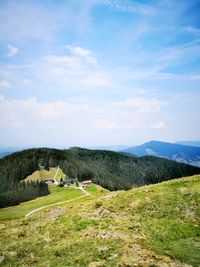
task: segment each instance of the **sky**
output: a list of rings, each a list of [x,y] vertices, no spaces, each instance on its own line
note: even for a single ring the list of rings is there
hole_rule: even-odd
[[[46,146],[62,148],[72,146],[90,147],[94,146],[135,145],[151,140],[175,141],[200,139],[200,4],[199,0],[94,0],[0,0],[0,146],[18,146],[31,147]]]

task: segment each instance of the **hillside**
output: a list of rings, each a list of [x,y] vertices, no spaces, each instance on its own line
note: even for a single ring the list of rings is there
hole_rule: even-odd
[[[15,152],[20,151],[24,148],[16,147],[0,147],[0,158],[2,158]]]
[[[187,267],[191,266],[198,267],[200,263],[200,238],[199,234],[200,228],[199,220],[200,186],[200,175],[191,177],[182,178],[121,192],[113,192],[87,199],[85,198],[76,203],[66,203],[66,205],[49,208],[36,213],[27,218],[0,220],[1,235],[0,236],[1,266],[40,266],[97,267],[128,266]]]
[[[179,144],[165,142],[155,141],[150,141],[139,146],[127,148],[128,149],[123,150],[123,152],[130,153],[139,156],[151,155],[155,156],[164,157],[172,160],[176,160],[178,162],[189,164],[191,165],[200,167],[200,147],[190,146]]]
[[[147,184],[156,183],[161,181],[200,173],[200,168],[178,163],[167,159],[149,156],[143,157],[138,157],[110,151],[96,150],[92,150],[77,148],[72,148],[68,150],[61,150],[44,148],[38,149],[30,149],[14,153],[0,160],[0,207],[4,207],[9,205],[13,205],[41,196],[49,194],[48,188],[44,182],[32,179],[30,183],[18,183],[25,179],[34,172],[40,169],[40,165],[47,170],[51,167],[56,167],[59,165],[66,176],[72,178],[77,178],[81,181],[85,179],[91,179],[97,184],[110,190],[129,189],[135,186],[139,186]]]
[[[2,158],[12,153],[13,152],[0,152],[0,158]]]
[[[68,150],[61,150],[45,148],[39,149],[30,149],[15,153],[0,160],[0,170],[1,188],[12,186],[15,182],[17,183],[33,173],[35,171],[40,170],[39,165],[43,165],[45,169],[49,169],[51,167],[59,166],[68,177],[77,177],[81,180],[89,178],[93,179],[95,183],[111,190],[124,189],[128,189],[134,186],[139,186],[147,184],[194,174],[200,173],[200,169],[173,161],[162,158],[149,156],[143,157],[138,157],[110,151],[98,150],[92,150],[77,148],[72,148]]]
[[[66,176],[60,168],[59,169],[57,175],[56,174],[57,169],[58,168],[53,167],[55,168],[51,167],[53,168],[49,168],[49,170],[45,170],[45,169],[38,170],[33,173],[27,177],[27,178],[23,180],[27,182],[30,181],[41,181],[47,179],[53,179],[55,175],[56,175],[55,179],[59,182],[62,176],[63,180],[64,178],[65,180]]]

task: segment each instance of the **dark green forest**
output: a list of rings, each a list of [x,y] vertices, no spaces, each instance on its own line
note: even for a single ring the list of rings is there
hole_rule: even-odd
[[[44,182],[43,181],[37,182],[39,181],[33,182],[34,181],[26,183],[24,182],[18,183],[18,185],[14,185],[12,189],[5,191],[0,193],[0,208],[9,206],[13,205],[17,205],[22,202],[30,200],[40,196],[43,196],[49,194],[48,185]]]
[[[46,169],[59,165],[65,174],[70,178],[78,178],[79,182],[85,179],[92,179],[96,183],[110,190],[129,189],[135,186],[141,186],[146,184],[157,183],[162,181],[200,173],[200,168],[195,167],[170,160],[151,156],[137,157],[132,155],[102,150],[92,150],[77,148],[72,148],[68,150],[63,150],[44,148],[29,149],[19,152],[17,152],[0,159],[0,207],[17,204],[21,202],[41,196],[49,193],[47,185],[42,182],[18,183],[24,179],[42,166]]]

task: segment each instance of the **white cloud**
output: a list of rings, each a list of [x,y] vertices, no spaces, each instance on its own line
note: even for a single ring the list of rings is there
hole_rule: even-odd
[[[94,128],[99,129],[113,129],[117,130],[124,129],[161,129],[166,125],[161,121],[157,122],[152,115],[154,115],[156,111],[150,108],[148,113],[139,111],[144,103],[154,103],[159,103],[159,101],[145,99],[139,100],[136,98],[134,103],[133,98],[130,104],[135,106],[140,109],[134,110],[130,110],[120,103],[114,105],[109,103],[102,108],[100,107],[96,108],[93,106],[83,103],[74,103],[60,100],[52,102],[40,102],[35,98],[7,100],[2,96],[0,96],[0,110],[1,122],[0,127],[12,127],[19,128],[28,126],[39,128],[40,126],[44,126],[48,128],[56,128],[56,124],[58,126],[60,131],[65,130],[70,127],[70,129],[78,128],[81,131]],[[32,125],[28,125],[30,121]]]
[[[79,46],[74,46],[68,45],[64,46],[64,47],[68,48],[71,53],[81,57],[87,57],[91,55],[92,54],[91,51],[88,50],[80,47]]]
[[[190,76],[177,73],[175,74],[170,72],[170,67],[177,66],[184,64],[190,64],[195,60],[200,59],[200,55],[199,50],[200,39],[195,40],[184,44],[165,47],[160,47],[155,50],[143,49],[132,53],[131,64],[130,63],[125,67],[123,67],[109,71],[116,80],[122,79],[119,81],[146,82],[165,81],[169,80],[174,81],[186,79],[190,80]]]
[[[145,122],[145,119],[140,117],[140,119],[139,121],[137,117],[132,115],[132,118],[130,118],[126,120],[120,122],[112,120],[107,119],[103,119],[95,121],[92,125],[92,127],[99,129],[120,130],[124,130],[128,131],[133,130],[145,130],[143,131],[150,130],[159,130],[165,128],[166,125],[165,122],[161,121],[152,123],[153,124],[149,124],[149,122]]]
[[[163,121],[158,121],[158,117],[157,114],[166,103],[166,102],[159,100],[155,98],[142,98],[134,97],[136,98],[127,99],[123,101],[119,102],[110,103],[104,108],[104,112],[102,112],[101,116],[93,122],[92,127],[100,129],[121,130],[127,130],[140,129],[144,130],[155,129],[159,130],[165,126]]]
[[[62,86],[63,85],[67,88],[66,86],[74,87],[75,90],[86,90],[86,91],[90,88],[94,89],[108,85],[109,78],[106,72],[98,66],[98,62],[96,57],[91,51],[84,49],[80,47],[74,47],[70,46],[70,53],[67,55],[54,55],[54,54],[44,57],[38,64],[35,68],[40,77],[48,77],[48,82],[55,83],[57,83]]]
[[[13,134],[16,134],[12,142],[23,144],[25,142],[30,145],[39,145],[50,144],[55,146],[59,144],[63,146],[67,143],[71,145],[104,144],[131,143],[133,139],[140,140],[158,138],[171,138],[175,132],[178,139],[179,134],[184,137],[188,134],[185,128],[185,115],[190,123],[191,128],[195,126],[195,132],[198,131],[199,120],[198,116],[191,116],[191,114],[198,114],[198,108],[199,100],[196,96],[190,96],[188,93],[188,97],[182,96],[178,98],[174,99],[174,103],[170,103],[170,107],[166,109],[166,106],[161,104],[159,112],[157,107],[150,106],[148,113],[146,110],[141,112],[141,108],[145,108],[142,104],[138,104],[139,101],[128,101],[124,100],[123,102],[131,103],[131,106],[121,105],[114,105],[108,101],[100,104],[90,104],[83,102],[73,102],[60,100],[50,101],[39,101],[35,98],[9,100],[0,95],[0,126],[1,140],[7,142],[13,138]],[[182,101],[187,99],[190,103],[194,103],[194,97],[196,98],[194,108],[192,105],[189,111],[185,114],[185,106],[188,106],[188,102]],[[163,102],[158,99],[148,99],[140,101],[144,104],[149,102],[152,103]],[[168,117],[169,108],[173,115],[173,121]],[[177,100],[182,103],[181,111],[177,105]],[[177,126],[182,129],[177,134]],[[189,112],[193,107],[192,113]]]
[[[166,127],[166,126],[165,122],[161,121],[157,122],[153,124],[150,125],[150,129],[162,129]]]
[[[11,124],[12,127],[15,128],[22,128],[24,126],[25,122],[24,120],[15,120],[17,121],[13,121]]]
[[[3,95],[0,95],[0,101],[4,101],[5,99]]]
[[[157,62],[161,62],[165,65],[162,67],[172,66],[187,62],[190,62],[195,59],[200,58],[199,49],[200,39],[197,39],[197,40],[190,42],[182,44],[182,45],[165,48],[164,50],[157,53],[157,55],[154,55],[156,59]]]
[[[33,1],[20,1],[16,2],[12,1],[5,1],[0,7],[0,16],[1,20],[0,29],[1,34],[0,39],[4,41],[12,42],[13,41],[18,42],[23,42],[29,40],[51,40],[56,32],[60,29],[59,28],[67,25],[69,11],[65,8],[60,9],[58,13],[56,9],[52,9],[49,5],[42,6],[39,2],[37,3]]]
[[[89,50],[78,46],[66,45],[63,46],[68,49],[71,55],[72,58],[72,56],[84,59],[88,64],[93,64],[93,65],[97,64],[97,60],[93,53]]]
[[[79,119],[83,118],[81,120],[84,121],[90,120],[90,115],[95,116],[93,115],[98,111],[86,104],[82,103],[73,103],[61,100],[52,102],[40,102],[35,98],[22,99],[10,100],[5,99],[1,94],[0,97],[0,114],[1,122],[0,126],[13,127],[19,128],[26,124],[32,127],[36,127],[37,129],[40,125],[51,126],[53,122],[53,124],[58,124],[61,129],[68,127],[73,127],[80,124]],[[31,122],[31,125],[28,123]]]
[[[68,69],[75,70],[80,68],[81,66],[81,60],[79,58],[71,56],[64,56],[66,55],[60,56],[54,55],[50,55],[43,58],[44,62],[44,63],[49,64],[49,68],[50,67],[54,66],[64,70]]]
[[[141,53],[135,54],[134,61],[132,66],[124,67],[117,69],[106,69],[106,67],[100,65],[94,52],[79,46],[66,46],[68,50],[61,50],[63,54],[50,54],[24,65],[5,65],[0,72],[3,80],[9,79],[14,86],[19,88],[26,85],[22,82],[26,80],[31,81],[26,86],[33,84],[37,84],[41,87],[45,88],[49,88],[49,87],[68,91],[73,89],[75,91],[86,92],[92,90],[99,90],[99,88],[103,88],[108,92],[116,92],[120,86],[122,88],[121,92],[127,92],[125,84],[136,82],[153,82],[157,81],[161,82],[165,80],[173,81],[184,80],[191,80],[191,78],[186,75],[174,74],[162,72],[163,69],[178,62],[190,60],[190,58],[198,58],[197,52],[198,42],[192,42],[178,47],[163,49],[157,52],[147,53],[147,51],[141,51]],[[140,112],[148,112],[147,108],[142,108]],[[149,61],[152,64],[149,66]],[[140,67],[140,62],[143,67]]]
[[[190,76],[190,79],[194,81],[200,81],[200,75],[192,75],[194,76]]]
[[[19,49],[18,48],[13,46],[9,44],[8,43],[7,47],[9,51],[8,51],[7,55],[8,57],[12,57],[16,56],[19,51]]]
[[[94,73],[92,76],[89,76],[85,78],[83,78],[81,82],[85,85],[93,87],[99,87],[108,85],[109,83],[107,78],[102,76],[101,76],[100,72],[99,75],[97,72],[96,76]]]
[[[98,89],[106,86],[110,83],[109,74],[102,68],[98,65],[98,61],[95,55],[92,51],[86,50],[79,47],[78,53],[74,53],[63,51],[61,48],[62,53],[56,54],[50,54],[34,60],[34,59],[27,64],[3,64],[0,70],[0,75],[2,79],[0,83],[0,86],[9,87],[8,79],[13,85],[14,83],[16,89],[26,88],[32,88],[32,86],[37,84],[39,86],[36,88],[51,88],[64,90],[68,91],[71,90],[84,92],[85,91]]]
[[[199,36],[200,34],[200,29],[190,26],[186,26],[188,27],[183,27],[182,30],[186,32],[194,34]]]
[[[113,121],[106,119],[101,119],[99,120],[98,120],[92,123],[91,127],[99,129],[110,129],[114,130],[119,129],[122,127],[119,125],[114,121]]]
[[[120,107],[131,108],[137,108],[138,112],[141,113],[145,113],[150,111],[151,110],[159,111],[162,106],[166,104],[166,102],[162,101],[159,100],[155,98],[150,98],[137,97],[133,98],[130,98],[120,102],[116,102],[112,103],[112,105]]]
[[[134,1],[128,0],[100,0],[99,3],[104,4],[108,6],[113,9],[118,10],[122,12],[133,13],[137,13],[145,15],[151,15],[155,14],[156,10],[151,7],[151,6]]]
[[[0,89],[1,87],[4,88],[9,88],[10,87],[10,83],[6,80],[0,80]]]

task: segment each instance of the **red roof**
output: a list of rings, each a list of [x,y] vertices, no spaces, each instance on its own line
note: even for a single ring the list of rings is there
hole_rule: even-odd
[[[86,180],[81,183],[86,184],[92,183],[92,180]]]

